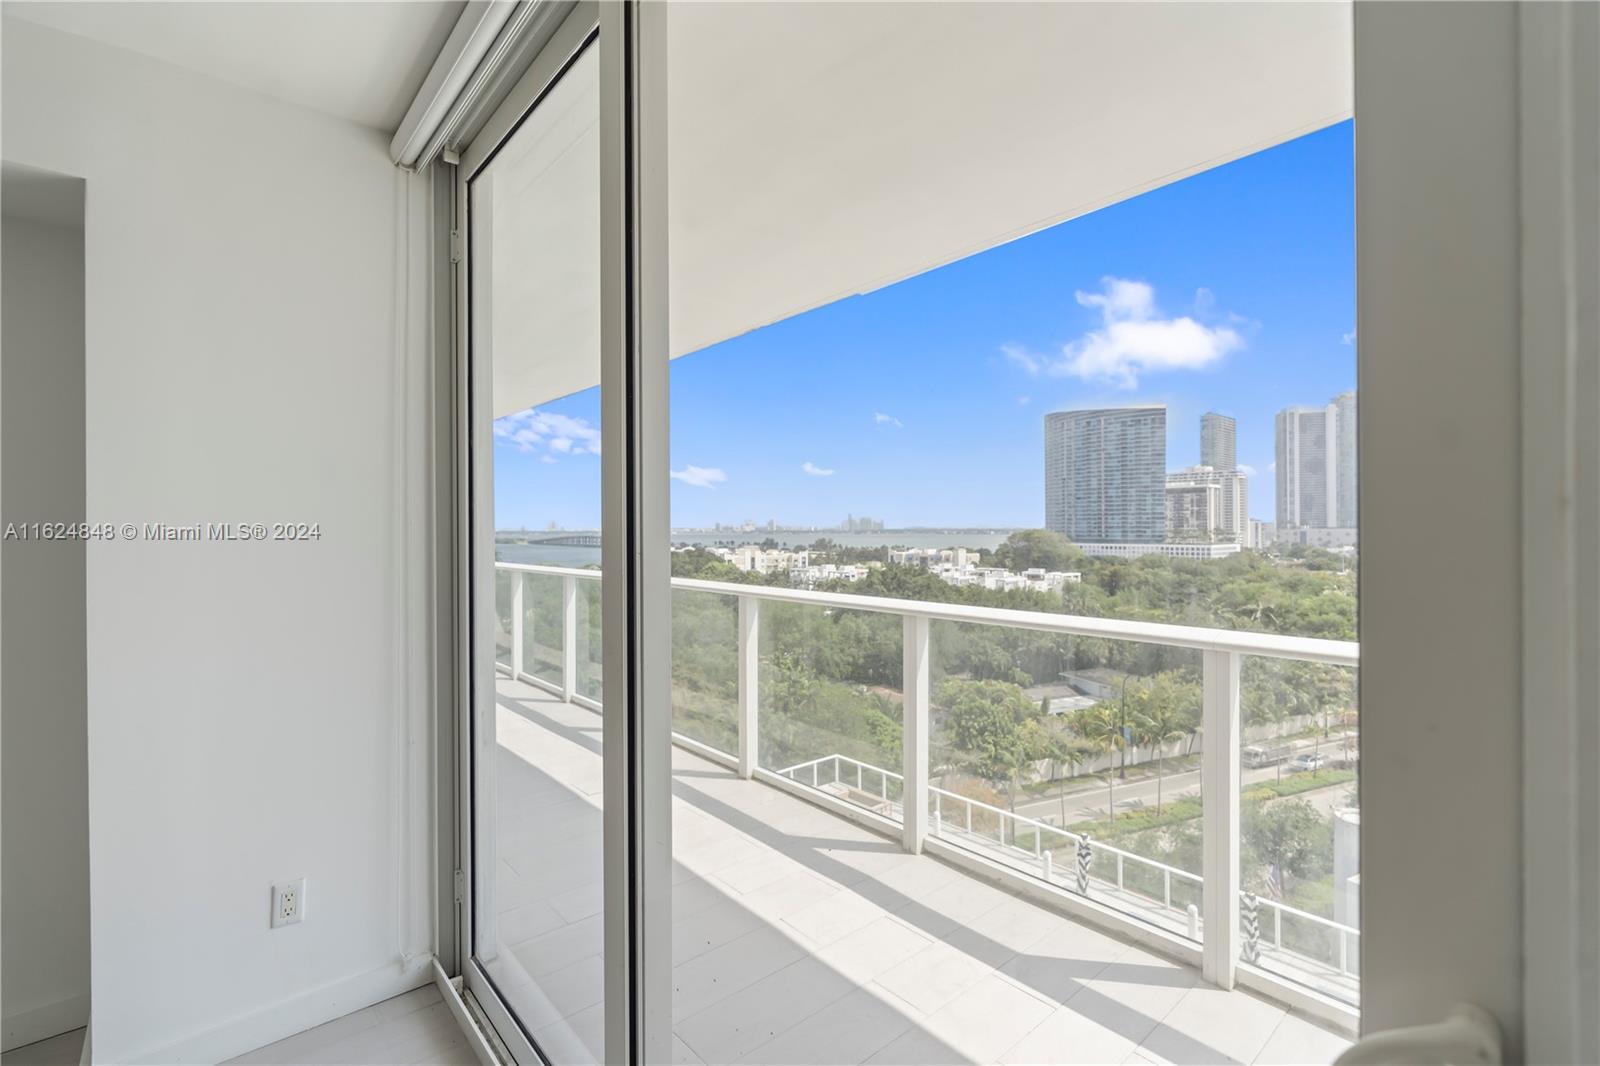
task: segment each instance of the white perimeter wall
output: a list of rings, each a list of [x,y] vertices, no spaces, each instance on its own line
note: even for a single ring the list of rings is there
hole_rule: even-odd
[[[16,1047],[82,1026],[88,1018],[90,972],[88,834],[85,719],[85,560],[83,544],[70,541],[7,540],[0,544],[4,589],[0,639],[3,712],[0,824],[0,902],[4,1048]],[[0,522],[81,522],[84,518],[84,269],[82,229],[8,214],[0,224],[3,245],[3,368],[0,373],[4,443]]]
[[[421,274],[400,267],[423,259],[425,192],[390,166],[383,135],[95,43],[8,18],[3,22],[4,158],[86,178],[85,495],[90,522],[320,522],[322,540],[298,544],[91,543],[87,549],[87,677],[93,1039],[95,1061],[215,1061],[422,982],[429,932],[424,617],[425,394]],[[307,921],[280,931],[268,929],[270,883],[308,877]]]

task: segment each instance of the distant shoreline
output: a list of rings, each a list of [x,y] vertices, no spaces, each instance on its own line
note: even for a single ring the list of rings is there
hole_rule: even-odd
[[[923,526],[889,528],[867,531],[850,531],[835,529],[787,528],[743,530],[735,529],[673,528],[670,532],[674,538],[681,534],[697,538],[712,537],[761,537],[779,535],[807,535],[816,537],[909,534],[925,535],[932,534],[1005,535],[1037,527],[976,526]],[[562,529],[553,530],[511,529],[495,531],[496,539],[522,537],[543,537],[561,535],[599,535],[599,529]]]

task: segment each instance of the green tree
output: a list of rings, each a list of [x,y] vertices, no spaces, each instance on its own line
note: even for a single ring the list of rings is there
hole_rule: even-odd
[[[943,711],[953,750],[952,759],[960,769],[995,785],[1005,785],[1010,809],[1014,810],[1020,775],[1038,761],[1053,756],[1053,739],[1040,721],[1035,707],[1016,684],[990,680],[946,679],[939,684],[935,700]]]
[[[1181,707],[1177,693],[1168,678],[1163,675],[1148,689],[1142,693],[1135,728],[1140,739],[1154,748],[1157,756],[1157,814],[1161,812],[1163,799],[1162,794],[1164,775],[1164,750],[1167,743],[1187,737],[1194,732],[1195,722]]]
[[[995,550],[994,557],[996,565],[1017,571],[1039,568],[1051,571],[1066,571],[1081,570],[1087,557],[1065,535],[1039,528],[1014,532]]]
[[[1269,888],[1274,882],[1281,891],[1287,891],[1286,877],[1308,879],[1323,876],[1331,867],[1332,843],[1331,824],[1305,800],[1295,799],[1266,802],[1256,801],[1248,804],[1241,814],[1242,839],[1247,869],[1256,869],[1258,882]]]
[[[1101,702],[1073,714],[1073,729],[1094,752],[1107,755],[1124,749],[1125,739],[1122,729],[1121,710],[1117,703]],[[1108,767],[1105,774],[1108,791],[1108,811],[1110,823],[1115,824],[1114,787],[1116,776]]]

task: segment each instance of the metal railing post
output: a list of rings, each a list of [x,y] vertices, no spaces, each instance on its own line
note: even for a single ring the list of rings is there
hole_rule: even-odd
[[[575,577],[568,575],[563,577],[563,596],[562,690],[564,701],[571,702],[577,691],[577,586]]]
[[[903,791],[902,804],[904,849],[914,854],[921,853],[927,830],[928,812],[928,797],[930,690],[930,623],[926,616],[906,615],[903,626]]]
[[[760,602],[752,597],[742,595],[737,598],[738,626],[737,649],[738,766],[740,777],[750,779],[759,761],[758,726],[760,634]]]
[[[1233,989],[1240,942],[1239,854],[1240,726],[1240,656],[1235,652],[1207,650],[1203,652],[1203,832],[1203,938],[1202,969],[1204,978],[1222,989]]]
[[[512,571],[511,610],[511,669],[513,678],[520,678],[524,671],[524,591],[528,575],[521,572]]]

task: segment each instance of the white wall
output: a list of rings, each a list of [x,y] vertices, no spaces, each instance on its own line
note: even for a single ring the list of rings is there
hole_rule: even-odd
[[[0,907],[0,986],[3,990],[4,1048],[8,1049],[82,1026],[88,1018],[90,974],[85,662],[85,551],[77,541],[6,540],[0,543],[4,596],[0,600],[0,751],[3,755]],[[77,193],[78,226],[12,214],[17,198],[8,172],[2,201],[7,211],[0,228],[3,337],[0,341],[0,429],[4,435],[0,523],[79,522],[84,520],[84,277],[81,183],[57,179]]]
[[[429,946],[425,643],[424,445],[426,428],[423,273],[425,191],[389,166],[383,135],[99,44],[7,18],[4,27],[4,158],[86,178],[86,507],[91,522],[317,521],[323,538],[315,543],[91,543],[87,550],[87,671],[93,1045],[97,1061],[215,1061],[424,981],[420,956]],[[298,875],[308,878],[307,921],[275,932],[268,927],[269,884]]]
[[[1362,817],[1362,1025],[1367,1032],[1440,1020],[1456,1001],[1476,1002],[1496,1013],[1510,1040],[1507,1061],[1516,1061],[1521,1032],[1521,723],[1518,104],[1515,8],[1499,3],[1357,4],[1355,20],[1360,417]]]

